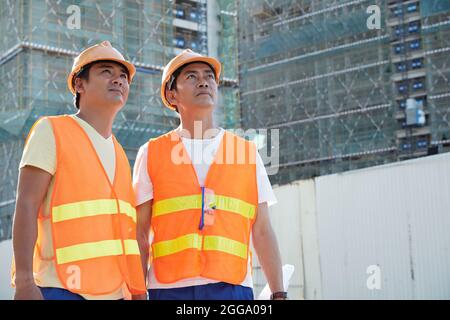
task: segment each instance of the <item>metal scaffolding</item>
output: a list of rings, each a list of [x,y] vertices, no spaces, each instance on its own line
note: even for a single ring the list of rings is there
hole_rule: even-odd
[[[226,86],[222,86],[221,91],[221,95],[222,101],[220,111],[222,116],[220,122],[226,128],[235,128],[241,126],[240,121],[239,94],[237,78],[238,78],[238,46],[237,13],[237,1],[217,0],[220,25],[220,43],[218,57],[222,64],[222,78]]]
[[[176,127],[179,122],[177,114],[162,106],[160,95],[161,74],[164,65],[185,47],[208,54],[208,36],[218,36],[208,33],[207,1],[177,0],[145,0],[81,1],[19,0],[0,0],[0,78],[0,157],[3,179],[0,189],[0,239],[9,238],[11,234],[11,218],[14,208],[18,168],[24,141],[32,124],[41,116],[75,112],[71,94],[67,89],[66,78],[76,55],[83,49],[101,41],[108,40],[129,60],[135,64],[137,72],[132,84],[127,104],[117,117],[112,129],[123,146],[133,166],[138,147],[152,137],[158,136]],[[224,78],[221,103],[226,105],[227,110],[235,110],[237,85],[236,73],[230,73],[230,67],[225,69],[228,78]],[[80,10],[80,29],[70,29],[66,23],[72,13],[68,8],[75,4]],[[238,123],[237,117],[218,118],[222,126],[231,127]],[[219,38],[219,51],[227,55],[227,50],[222,49],[222,43]],[[230,41],[231,35],[225,36]]]
[[[450,68],[448,56],[449,40],[449,6],[441,1],[369,1],[365,0],[343,1],[276,0],[262,1],[239,1],[239,77],[243,128],[276,128],[280,130],[279,170],[277,175],[271,176],[272,182],[283,184],[294,180],[387,163],[405,158],[408,153],[413,157],[429,154],[437,144],[442,152],[448,150],[450,104],[448,99]],[[426,126],[412,128],[410,137],[404,133],[404,107],[406,95],[398,93],[398,81],[402,79],[396,71],[396,62],[403,60],[395,52],[396,39],[393,35],[393,12],[399,7],[404,8],[402,15],[406,18],[406,27],[416,32],[407,40],[412,47],[408,49],[407,61],[423,56],[424,63],[413,72],[425,75],[426,85],[418,80],[411,80],[408,96],[418,100],[426,96],[425,112],[429,115]],[[367,27],[367,6],[377,4],[381,12],[381,28],[372,30]],[[413,154],[405,149],[409,144],[414,144]],[[419,46],[411,41],[419,39]]]

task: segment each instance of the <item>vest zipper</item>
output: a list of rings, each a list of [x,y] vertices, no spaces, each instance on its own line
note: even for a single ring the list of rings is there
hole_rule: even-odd
[[[204,199],[205,187],[201,187],[201,193],[202,191],[201,197],[202,201],[201,202],[201,217],[199,226],[199,230],[203,230],[204,226]]]
[[[200,257],[201,265],[202,266],[201,269],[200,275],[203,274],[206,262],[205,261],[204,250],[203,252],[204,246],[204,235],[203,231],[204,225],[204,206],[205,198],[204,200],[205,194],[205,187],[201,187],[202,196],[201,207],[201,217],[199,226],[201,241]]]

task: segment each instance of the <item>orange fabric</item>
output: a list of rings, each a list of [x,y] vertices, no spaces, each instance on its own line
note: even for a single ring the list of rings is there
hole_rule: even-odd
[[[49,117],[55,137],[57,161],[57,167],[54,178],[55,182],[51,203],[51,215],[47,218],[52,219],[52,231],[55,265],[57,273],[62,285],[67,289],[77,294],[104,295],[117,291],[125,283],[130,293],[139,294],[146,292],[145,283],[139,254],[125,254],[125,249],[121,255],[111,255],[63,263],[59,261],[56,253],[58,249],[99,241],[114,240],[120,240],[123,250],[123,240],[136,240],[136,224],[131,218],[120,211],[119,200],[129,203],[134,209],[135,205],[134,193],[132,187],[129,164],[123,149],[113,136],[116,155],[116,167],[114,183],[111,184],[92,144],[87,135],[74,119],[67,116]],[[60,221],[53,221],[53,212],[55,207],[93,200],[106,200],[114,200],[117,205],[117,213],[96,215]],[[38,238],[35,251],[39,251],[40,243]],[[79,276],[74,286],[74,275]],[[41,211],[38,219],[44,219]]]
[[[197,234],[203,236],[218,236],[237,241],[247,245],[246,259],[215,250],[206,250],[188,249],[169,255],[157,257],[153,253],[153,266],[157,280],[162,283],[170,283],[187,278],[199,276],[229,283],[238,284],[242,282],[246,275],[250,244],[250,236],[256,213],[251,219],[229,211],[216,209],[214,224],[199,230],[199,224],[201,217],[201,209],[189,209],[152,217],[152,227],[154,234],[153,247],[162,241],[168,241],[189,234]],[[209,169],[204,187],[214,190],[215,195],[237,198],[254,206],[256,211],[258,200],[256,177],[256,145],[226,131],[215,159]],[[159,201],[180,196],[201,195],[201,189],[194,168],[180,139],[176,133],[172,131],[156,139],[150,140],[148,148],[148,172],[154,187],[153,207]],[[175,164],[170,157],[180,149],[179,156],[184,159],[183,164]],[[244,164],[238,161],[244,150],[246,155]],[[230,161],[226,162],[227,155]]]

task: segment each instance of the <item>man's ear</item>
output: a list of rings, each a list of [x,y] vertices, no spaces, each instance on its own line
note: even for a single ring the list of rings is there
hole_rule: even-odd
[[[83,82],[81,78],[76,78],[74,81],[74,87],[76,92],[79,93],[84,93],[85,89],[84,91],[84,86]]]
[[[167,90],[166,92],[166,96],[167,100],[172,106],[176,106],[177,104],[176,94],[176,90]]]

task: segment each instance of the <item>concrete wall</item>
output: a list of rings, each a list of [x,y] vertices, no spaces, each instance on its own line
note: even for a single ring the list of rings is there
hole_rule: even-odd
[[[450,202],[450,153],[438,155],[338,174],[334,174],[275,188],[279,203],[271,208],[271,217],[277,234],[284,263],[293,264],[296,268],[290,294],[291,298],[322,299],[450,299]],[[260,269],[255,268],[255,276],[257,283],[255,290],[266,281]]]
[[[323,291],[323,297],[333,299],[450,299],[450,233],[448,232],[450,224],[450,154],[444,154],[334,175],[319,177],[316,181],[316,202]],[[366,282],[372,276],[366,272],[368,268],[376,268],[380,282],[377,287],[369,290]]]

